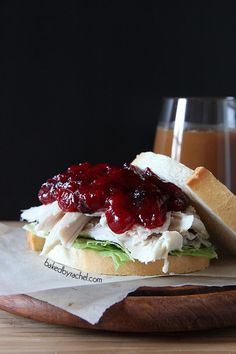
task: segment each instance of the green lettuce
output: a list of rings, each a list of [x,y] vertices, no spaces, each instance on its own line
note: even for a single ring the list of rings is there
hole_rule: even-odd
[[[23,229],[32,233],[36,235],[37,235],[37,231],[36,233],[35,228],[37,224],[36,222],[31,222],[33,223],[25,224],[23,227]],[[45,238],[49,233],[50,232],[44,232],[42,235],[42,231],[39,237]]]
[[[176,256],[201,256],[206,257],[210,259],[217,258],[217,255],[213,246],[209,247],[194,248],[194,247],[189,246],[185,246],[181,249],[183,250],[175,250],[170,252],[169,255]]]
[[[107,257],[112,257],[116,269],[124,263],[131,260],[134,261],[134,260],[131,256],[127,250],[120,245],[116,243],[109,241],[101,241],[90,239],[81,238],[77,238],[74,242],[72,247],[83,249],[88,249],[98,251],[102,256]],[[210,259],[218,257],[213,247],[202,247],[198,249],[189,246],[185,246],[180,250],[171,251],[168,255],[177,256],[202,256],[206,257]]]
[[[118,244],[110,241],[100,241],[91,239],[77,238],[74,242],[72,246],[72,247],[80,249],[87,249],[94,250],[100,253],[102,256],[107,257],[112,257],[115,267],[116,271],[119,267],[119,266],[133,259],[130,255],[127,250]]]

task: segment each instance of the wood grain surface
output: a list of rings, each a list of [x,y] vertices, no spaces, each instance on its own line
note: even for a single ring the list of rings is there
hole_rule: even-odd
[[[0,310],[0,354],[22,354],[35,353],[60,354],[65,353],[106,354],[111,353],[126,354],[148,354],[161,353],[168,354],[191,353],[195,354],[200,353],[225,354],[236,353],[236,327],[220,330],[173,334],[136,334],[132,333],[128,334],[110,332],[87,330],[62,326],[49,325],[44,323],[23,318]]]

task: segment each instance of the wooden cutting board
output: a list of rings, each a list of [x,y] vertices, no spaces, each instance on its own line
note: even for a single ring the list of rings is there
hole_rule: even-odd
[[[38,300],[26,295],[0,296],[0,308],[9,312],[15,314],[36,320],[48,323],[84,328],[114,331],[131,332],[171,332],[201,330],[227,327],[236,325],[236,287],[211,287],[186,286],[180,287],[142,288],[131,294],[121,302],[107,309],[97,325],[92,325],[78,317],[45,302]]]

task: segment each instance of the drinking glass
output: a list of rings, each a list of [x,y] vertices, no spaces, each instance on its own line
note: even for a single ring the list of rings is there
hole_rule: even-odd
[[[193,169],[199,166],[203,166],[207,168],[236,195],[236,99],[233,97],[188,97],[176,98],[163,98],[162,109],[157,127],[154,146],[154,152],[162,154],[168,155],[180,162]]]

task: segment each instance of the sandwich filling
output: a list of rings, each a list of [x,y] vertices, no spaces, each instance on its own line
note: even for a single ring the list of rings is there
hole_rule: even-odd
[[[69,167],[65,173],[55,176],[42,185],[39,192],[39,199],[43,204],[37,207],[33,207],[22,212],[21,218],[29,222],[24,228],[38,236],[45,238],[42,254],[50,256],[50,252],[56,245],[60,244],[67,248],[71,247],[96,250],[103,256],[112,257],[116,269],[124,262],[137,260],[143,263],[153,262],[159,259],[164,259],[163,272],[168,272],[168,255],[182,256],[180,255],[203,256],[210,258],[217,257],[214,249],[209,240],[209,236],[205,227],[200,218],[184,193],[176,185],[162,180],[148,168],[142,171],[131,165],[116,167],[105,164],[93,165],[86,163]]]

